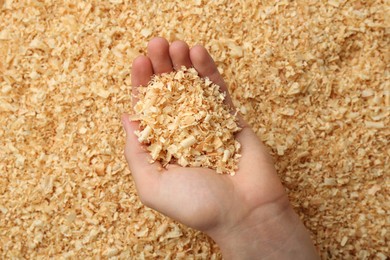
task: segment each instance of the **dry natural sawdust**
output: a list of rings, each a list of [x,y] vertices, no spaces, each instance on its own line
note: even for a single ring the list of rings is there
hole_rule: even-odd
[[[204,167],[216,170],[217,173],[234,175],[238,167],[240,144],[235,138],[234,134],[240,130],[236,116],[225,101],[226,93],[221,92],[220,87],[212,83],[208,78],[202,79],[194,68],[183,68],[179,70],[154,76],[147,86],[138,88],[137,102],[134,108],[136,114],[131,119],[140,121],[141,130],[135,132],[139,141],[145,144],[152,158],[151,163],[157,161],[165,167],[169,164],[177,164],[184,167]]]
[[[228,85],[234,103],[274,156],[279,174],[297,211],[310,231],[323,259],[385,259],[389,257],[390,225],[390,159],[389,143],[390,71],[389,0],[278,1],[226,0],[163,1],[87,0],[42,1],[0,0],[0,258],[82,258],[94,256],[143,259],[215,259],[221,257],[217,246],[201,233],[184,227],[141,205],[136,194],[132,179],[123,157],[124,136],[120,123],[120,115],[131,110],[130,63],[137,55],[145,52],[147,42],[154,36],[163,36],[169,40],[182,39],[193,45],[199,42],[209,49]]]

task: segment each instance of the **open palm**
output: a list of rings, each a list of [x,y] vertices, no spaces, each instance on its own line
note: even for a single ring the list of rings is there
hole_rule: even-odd
[[[133,132],[139,128],[139,122],[129,121],[128,116],[124,116],[122,120],[127,134],[126,140],[125,155],[134,179],[141,201],[146,205],[188,226],[210,233],[222,228],[226,230],[233,229],[244,219],[249,218],[254,211],[262,211],[263,221],[267,221],[267,212],[276,205],[281,209],[288,204],[287,197],[275,171],[272,160],[267,151],[256,135],[246,123],[240,119],[243,130],[235,136],[242,146],[241,157],[239,163],[239,168],[235,176],[221,175],[210,169],[182,167],[177,165],[168,165],[167,169],[163,169],[159,163],[149,164],[150,157]],[[134,60],[132,68],[132,75],[133,95],[136,96],[137,88],[147,85],[152,75],[170,72],[183,66],[195,68],[201,77],[207,77],[227,92],[227,102],[232,105],[226,86],[212,58],[204,47],[197,45],[189,49],[188,45],[181,41],[175,41],[170,45],[164,38],[154,38],[148,45],[148,56],[141,56]]]

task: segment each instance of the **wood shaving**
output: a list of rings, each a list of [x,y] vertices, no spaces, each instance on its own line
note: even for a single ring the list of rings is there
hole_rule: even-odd
[[[152,162],[159,161],[164,167],[169,164],[178,164],[185,167],[206,167],[216,170],[217,173],[234,175],[238,167],[240,144],[234,136],[240,129],[235,114],[232,114],[228,105],[224,104],[225,93],[221,93],[218,85],[212,83],[208,78],[202,79],[194,68],[183,68],[179,70],[154,76],[147,86],[138,88],[137,103],[134,108],[136,114],[133,118],[140,120],[141,131],[135,131],[139,141],[147,145],[147,150],[151,153]]]

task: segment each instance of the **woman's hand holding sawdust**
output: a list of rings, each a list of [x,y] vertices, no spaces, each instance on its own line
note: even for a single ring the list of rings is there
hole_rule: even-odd
[[[314,259],[318,257],[307,231],[293,210],[283,187],[278,177],[272,160],[265,147],[249,126],[240,117],[240,125],[242,129],[236,136],[242,147],[238,168],[235,176],[221,175],[210,169],[182,167],[177,165],[169,165],[164,169],[158,162],[150,163],[150,155],[139,142],[134,132],[139,129],[139,122],[129,120],[129,115],[123,115],[122,121],[126,134],[125,155],[135,182],[140,199],[147,206],[190,227],[203,231],[214,239],[220,247],[223,255],[226,259],[248,259],[265,258]],[[201,77],[207,77],[227,93],[226,102],[233,106],[227,87],[210,55],[204,47],[197,45],[191,48],[183,41],[176,41],[170,44],[163,38],[155,38],[148,43],[148,55],[135,58],[132,67],[132,95],[137,97],[137,89],[147,85],[153,75],[170,72],[184,67],[194,67]]]

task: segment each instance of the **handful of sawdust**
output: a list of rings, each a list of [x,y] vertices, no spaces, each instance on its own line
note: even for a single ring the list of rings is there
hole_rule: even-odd
[[[241,130],[237,123],[236,115],[232,114],[228,106],[224,103],[225,93],[220,93],[220,87],[206,78],[200,78],[196,70],[192,68],[183,68],[181,70],[154,76],[147,86],[138,88],[138,101],[134,108],[136,115],[132,118],[140,121],[141,131],[135,131],[139,141],[146,144],[152,158],[152,162],[159,161],[164,167],[169,164],[175,163],[185,167],[205,167],[213,169],[220,173],[227,173],[233,175],[237,169],[240,147],[240,143],[235,139],[234,134]]]

